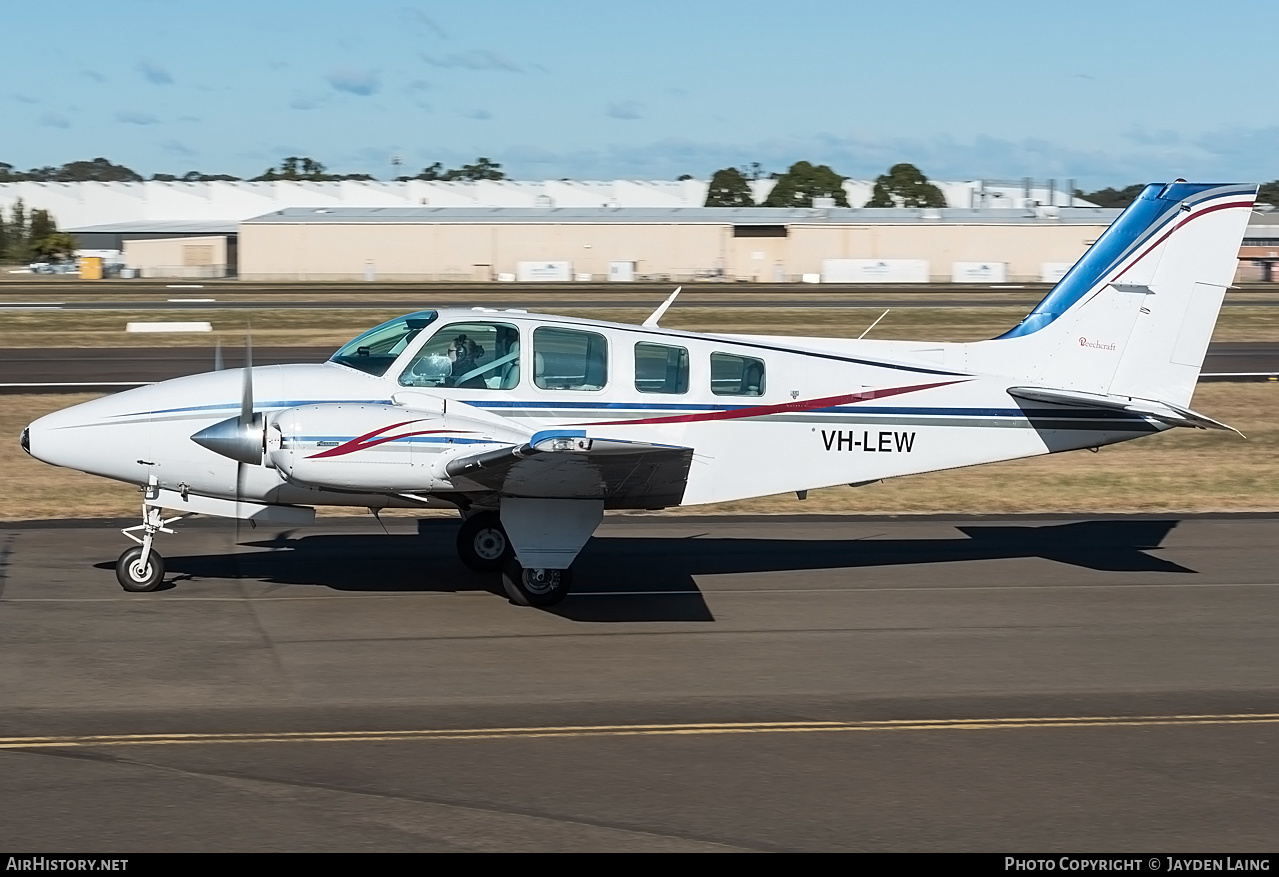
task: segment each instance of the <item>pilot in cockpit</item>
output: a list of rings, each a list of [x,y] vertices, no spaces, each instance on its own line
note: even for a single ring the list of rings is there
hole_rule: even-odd
[[[470,372],[477,368],[484,353],[484,349],[464,334],[460,334],[451,343],[448,350],[448,356],[451,363],[451,382],[454,386]]]

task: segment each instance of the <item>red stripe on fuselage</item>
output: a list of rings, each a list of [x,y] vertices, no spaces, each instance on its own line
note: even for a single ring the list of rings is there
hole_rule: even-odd
[[[390,436],[383,436],[387,431],[418,422],[422,422],[422,418],[392,424],[370,432],[323,452],[312,455],[306,459],[315,459],[342,456],[403,438],[422,435],[450,432],[457,432],[453,430],[425,430]]]
[[[782,413],[804,411],[837,406],[872,400],[964,382],[969,379],[956,380],[904,387],[868,390],[856,393],[770,405],[752,406],[739,409],[641,419],[609,421],[596,421],[566,424],[568,426],[596,426],[682,423],[750,418]]]

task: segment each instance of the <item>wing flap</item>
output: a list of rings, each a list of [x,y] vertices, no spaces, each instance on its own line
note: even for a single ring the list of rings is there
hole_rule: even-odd
[[[691,448],[600,438],[587,438],[582,430],[550,430],[535,434],[527,443],[455,458],[447,464],[446,471],[456,487],[465,491],[482,491],[523,498],[602,499],[606,508],[661,508],[681,503],[693,455]]]

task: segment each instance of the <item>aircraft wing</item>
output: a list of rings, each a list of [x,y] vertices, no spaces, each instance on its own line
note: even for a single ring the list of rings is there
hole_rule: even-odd
[[[1231,431],[1243,435],[1235,428],[1187,408],[1167,402],[1139,399],[1125,396],[1096,394],[1078,391],[1035,387],[1011,387],[1007,392],[1015,398],[1073,406],[1122,410],[1148,417],[1176,426]]]
[[[456,487],[463,491],[496,492],[505,497],[603,500],[606,508],[661,508],[681,503],[693,454],[692,448],[599,438],[587,438],[584,430],[547,430],[534,434],[526,443],[451,459],[445,469]]]

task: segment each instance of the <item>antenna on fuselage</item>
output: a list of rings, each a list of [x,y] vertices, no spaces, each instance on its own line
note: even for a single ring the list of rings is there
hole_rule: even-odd
[[[658,328],[658,321],[662,317],[678,295],[682,289],[680,285],[641,325],[645,328]]]
[[[889,309],[886,309],[871,325],[866,328],[861,335],[859,335],[857,340],[861,340],[889,313]]]

